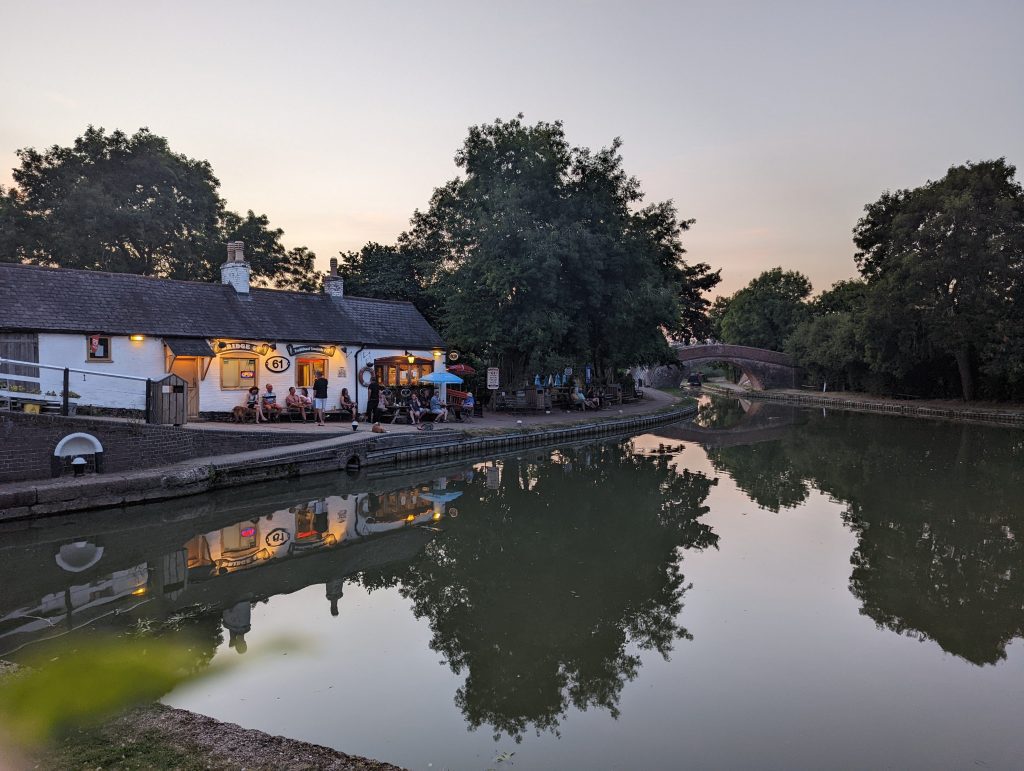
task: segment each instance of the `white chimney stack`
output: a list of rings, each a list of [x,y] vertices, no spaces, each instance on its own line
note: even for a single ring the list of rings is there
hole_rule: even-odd
[[[221,267],[222,284],[230,284],[238,294],[248,295],[250,290],[250,265],[245,261],[243,241],[235,241],[227,243],[227,260]]]
[[[344,278],[338,275],[338,262],[337,258],[331,258],[330,263],[330,273],[324,279],[324,291],[329,295],[333,297],[340,298],[344,297]]]

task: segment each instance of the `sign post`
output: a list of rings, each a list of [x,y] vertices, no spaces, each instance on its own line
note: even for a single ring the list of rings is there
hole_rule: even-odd
[[[487,370],[487,390],[497,390],[499,387],[499,378],[500,370],[496,367],[489,367]]]

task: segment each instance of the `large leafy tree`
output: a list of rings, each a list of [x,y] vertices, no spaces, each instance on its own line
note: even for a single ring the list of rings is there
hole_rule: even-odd
[[[763,273],[751,281],[748,285],[714,308],[717,336],[725,342],[780,351],[784,349],[788,338],[796,327],[808,314],[807,300],[812,290],[809,280],[801,273],[776,267]]]
[[[411,248],[400,240],[399,245],[384,245],[371,241],[357,251],[341,252],[339,270],[346,282],[346,292],[359,296],[372,298],[411,301],[431,322],[438,323],[435,297],[425,290],[433,274],[433,266],[416,250]]]
[[[420,301],[439,319],[448,340],[503,367],[505,382],[517,382],[533,369],[589,361],[601,377],[617,367],[669,358],[665,335],[703,331],[708,303],[703,294],[717,284],[720,277],[705,264],[686,264],[679,235],[692,223],[680,220],[670,201],[645,206],[638,181],[624,172],[618,141],[597,153],[569,145],[560,122],[525,125],[520,118],[472,127],[455,160],[464,175],[436,189],[426,210],[414,213],[411,225],[390,254],[374,244],[346,259],[356,285]],[[388,289],[378,287],[381,277],[390,277]]]
[[[979,369],[998,379],[1019,383],[1024,373],[1021,367],[1020,305],[1024,299],[1024,191],[1014,178],[1015,168],[1002,159],[952,167],[943,178],[911,190],[887,192],[868,206],[854,231],[857,266],[872,288],[872,301],[867,319],[874,328],[878,365],[904,373],[923,363],[932,367],[933,377],[942,376],[943,359],[955,363],[963,397],[972,400]]]
[[[13,172],[15,187],[0,194],[0,259],[78,268],[216,281],[226,241],[244,239],[256,283],[302,289],[319,287],[313,268],[313,254],[304,248],[286,250],[280,241],[284,231],[271,228],[267,217],[250,212],[244,217],[227,210],[218,192],[219,184],[209,163],[172,151],[167,140],[143,128],[131,135],[90,126],[70,147],[54,146],[42,151],[31,148],[18,150],[19,165]]]

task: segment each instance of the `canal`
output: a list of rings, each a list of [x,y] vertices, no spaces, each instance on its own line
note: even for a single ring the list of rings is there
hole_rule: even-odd
[[[1024,431],[704,397],[696,420],[637,435],[437,467],[278,483],[5,531],[0,538],[0,657],[17,661],[42,646],[97,634],[184,636],[193,642],[197,664],[228,662],[235,666],[175,688],[162,701],[228,721],[419,769],[540,769],[1024,767],[1024,545]]]

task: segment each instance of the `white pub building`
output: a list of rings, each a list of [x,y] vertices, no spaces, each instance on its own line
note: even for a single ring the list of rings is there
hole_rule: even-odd
[[[173,372],[188,383],[188,409],[190,418],[222,416],[243,402],[249,387],[272,384],[282,404],[290,386],[310,387],[319,370],[329,379],[329,407],[337,407],[343,387],[364,411],[369,377],[376,376],[383,387],[402,390],[416,386],[421,376],[444,368],[445,345],[440,336],[411,303],[346,296],[334,259],[321,294],[252,287],[241,241],[231,243],[221,271],[221,284],[160,279],[129,274],[73,270],[0,263],[0,358],[50,365],[59,369],[0,366],[0,380],[18,389],[18,375],[31,376],[40,398],[58,399],[63,389],[63,368],[70,368],[69,397],[80,407],[138,410],[145,409],[145,377],[156,381]]]

